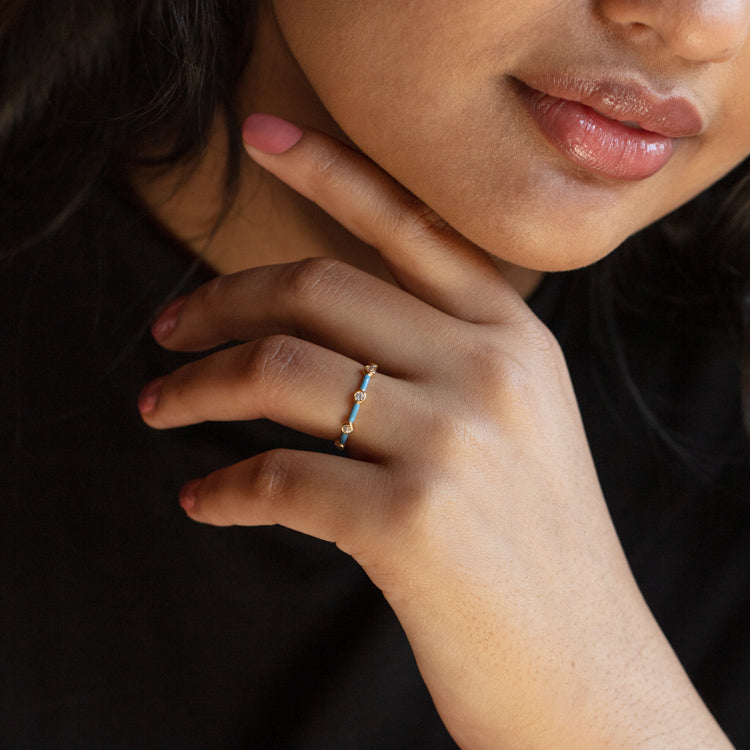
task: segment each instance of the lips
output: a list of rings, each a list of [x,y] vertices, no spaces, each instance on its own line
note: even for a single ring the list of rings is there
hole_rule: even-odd
[[[521,102],[547,140],[573,164],[592,174],[620,180],[633,181],[645,179],[660,171],[669,162],[678,140],[698,135],[703,129],[703,121],[696,107],[682,97],[659,97],[639,86],[612,82],[595,82],[552,76],[510,79]]]

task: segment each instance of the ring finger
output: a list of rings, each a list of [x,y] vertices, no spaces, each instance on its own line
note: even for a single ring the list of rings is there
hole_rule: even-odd
[[[341,437],[341,427],[347,421],[354,402],[353,394],[358,390],[364,375],[364,364],[304,340],[284,335],[274,335],[220,351],[188,364],[146,386],[140,396],[139,407],[144,420],[152,427],[163,429],[210,421],[228,421],[266,418],[310,435],[335,440]],[[359,458],[377,459],[404,448],[399,441],[404,434],[409,406],[416,397],[416,385],[378,372],[370,384],[355,423],[355,433],[346,446]]]

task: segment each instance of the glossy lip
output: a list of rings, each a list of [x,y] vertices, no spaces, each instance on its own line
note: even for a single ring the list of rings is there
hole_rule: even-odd
[[[705,126],[697,108],[686,99],[674,96],[660,97],[642,86],[630,82],[597,81],[548,75],[534,78],[510,76],[512,87],[546,139],[574,164],[593,174],[621,180],[634,181],[650,177],[664,167],[671,158],[677,140],[700,134]]]

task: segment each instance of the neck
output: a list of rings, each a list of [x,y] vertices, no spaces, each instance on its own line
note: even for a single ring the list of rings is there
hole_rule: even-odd
[[[249,158],[242,160],[235,199],[228,209],[225,204],[225,171],[228,153],[227,135],[222,116],[218,115],[209,134],[207,145],[197,161],[187,167],[178,167],[156,174],[144,169],[131,175],[133,185],[148,209],[163,226],[218,273],[226,274],[261,265],[292,262],[311,257],[327,257],[339,259],[386,280],[390,277],[376,250],[357,239],[316,206],[258,167]],[[352,145],[324,108],[288,48],[271,11],[261,4],[252,55],[241,82],[237,107],[241,117],[256,112],[268,112],[322,131]],[[529,296],[541,280],[542,274],[498,261],[498,265],[512,285],[524,296]]]

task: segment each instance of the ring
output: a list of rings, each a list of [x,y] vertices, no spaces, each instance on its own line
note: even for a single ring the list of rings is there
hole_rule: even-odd
[[[350,434],[354,431],[354,422],[359,411],[361,404],[365,401],[367,396],[366,391],[371,379],[377,372],[378,366],[372,362],[364,366],[364,376],[358,390],[353,395],[354,404],[347,420],[341,427],[341,436],[335,441],[334,445],[339,449],[343,450]]]

